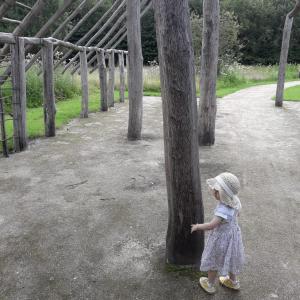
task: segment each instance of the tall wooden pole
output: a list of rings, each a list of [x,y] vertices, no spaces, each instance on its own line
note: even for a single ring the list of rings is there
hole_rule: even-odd
[[[84,49],[84,50],[80,52],[80,63],[81,69],[80,73],[81,75],[82,93],[82,97],[81,116],[83,118],[88,118],[88,102],[89,98],[88,81],[88,73],[87,60],[86,49]]]
[[[114,98],[115,80],[115,54],[113,50],[109,54],[109,72],[108,91],[108,103],[109,107],[114,107]]]
[[[169,210],[169,219],[166,246],[166,259],[168,263],[180,265],[194,265],[199,264],[203,247],[203,233],[190,234],[191,224],[203,222],[203,213],[199,166],[199,160],[197,130],[197,111],[194,64],[194,57],[192,42],[188,0],[153,0],[154,5],[159,54],[161,84],[163,104],[164,137],[165,149],[165,163]]]
[[[128,73],[129,113],[128,132],[127,136],[129,140],[136,140],[141,139],[142,124],[143,108],[143,61],[141,41],[141,33],[140,10],[140,0],[127,0],[127,28],[128,36],[127,34],[128,44],[128,55],[129,63],[128,61],[129,68]]]
[[[97,58],[99,73],[100,85],[101,97],[101,101],[100,110],[103,111],[107,111],[108,109],[108,105],[107,86],[107,73],[105,61],[105,56],[104,51],[102,48],[99,53],[97,50]]]
[[[55,123],[56,108],[55,104],[54,83],[53,57],[53,43],[46,41],[44,41],[42,50],[43,72],[43,77],[44,99],[44,112],[45,134],[46,137],[51,137],[55,136],[56,132]]]
[[[125,75],[124,58],[124,53],[122,52],[123,53],[119,53],[119,60],[120,78],[120,101],[121,103],[125,101]]]
[[[215,141],[215,126],[217,106],[216,101],[216,92],[217,72],[218,60],[219,38],[219,25],[220,11],[219,0],[204,0],[203,5],[203,33],[202,44],[201,67],[200,97],[199,118],[199,145],[213,145]]]
[[[15,44],[11,44],[11,52],[12,60],[11,71],[13,91],[12,102],[13,113],[14,137],[14,151],[19,152],[25,150],[27,147],[26,117],[26,85],[25,62],[25,55],[24,38],[15,37]]]

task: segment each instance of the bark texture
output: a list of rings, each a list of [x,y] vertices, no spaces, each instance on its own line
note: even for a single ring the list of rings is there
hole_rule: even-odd
[[[46,137],[51,137],[55,136],[56,132],[55,127],[55,122],[56,108],[55,103],[54,84],[54,80],[53,75],[54,77],[53,62],[53,43],[46,41],[44,41],[42,52],[43,68],[43,78],[44,100],[44,112],[45,134]]]
[[[219,27],[220,11],[219,0],[204,0],[203,5],[203,31],[202,46],[200,84],[200,92],[201,90],[199,113],[199,145],[213,145],[215,141],[215,126],[217,106],[216,103],[216,89],[217,73],[218,59],[219,37]]]
[[[129,62],[128,63],[129,67],[128,72],[129,114],[128,131],[128,140],[136,140],[141,139],[142,124],[143,106],[143,61],[141,39],[140,7],[140,0],[127,0],[127,22],[128,55]]]
[[[115,79],[115,54],[113,50],[111,51],[113,52],[109,53],[109,73],[108,92],[108,103],[109,107],[114,107],[114,97]]]
[[[119,60],[120,78],[120,103],[125,102],[125,75],[124,58],[124,53],[119,53]]]
[[[84,50],[80,52],[80,58],[81,74],[82,94],[81,118],[88,118],[88,102],[89,98],[88,79],[88,74],[87,59],[86,50]]]
[[[15,44],[11,45],[11,52],[12,60],[11,71],[13,91],[12,102],[13,113],[14,141],[14,151],[19,152],[27,149],[27,144],[26,119],[26,86],[25,63],[25,53],[24,38],[15,37]]]
[[[106,68],[104,51],[103,49],[99,52],[97,52],[97,58],[99,73],[100,84],[101,96],[101,103],[100,110],[103,111],[107,111],[108,109],[108,105],[107,86],[107,72]]]
[[[197,109],[195,85],[194,56],[192,45],[188,0],[154,0],[154,5],[159,54],[163,108],[165,155],[165,163],[169,210],[169,217],[166,246],[166,259],[168,263],[183,265],[194,265],[199,263],[203,249],[203,233],[198,232],[194,234],[190,233],[191,224],[203,222],[203,212],[200,179],[197,128]]]

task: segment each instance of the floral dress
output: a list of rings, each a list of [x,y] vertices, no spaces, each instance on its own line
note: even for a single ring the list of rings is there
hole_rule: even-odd
[[[202,256],[200,270],[203,271],[218,271],[219,275],[226,276],[229,272],[233,274],[238,274],[240,272],[245,260],[244,255],[244,250],[240,228],[237,221],[238,210],[234,209],[220,202],[214,211],[214,215],[222,218],[222,223],[219,225],[209,233]]]

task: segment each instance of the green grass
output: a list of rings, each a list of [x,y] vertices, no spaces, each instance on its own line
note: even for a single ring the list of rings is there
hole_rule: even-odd
[[[58,129],[69,122],[71,120],[80,116],[81,108],[81,96],[77,95],[79,96],[74,96],[68,100],[56,102],[56,107],[57,111],[56,116],[56,128]],[[44,124],[43,107],[37,108],[31,108],[27,109],[27,132],[29,139],[31,139],[39,137],[44,136]],[[89,111],[94,112],[99,111],[100,103],[100,92],[93,89],[90,91],[89,104]],[[13,126],[12,121],[6,121],[6,129],[7,137],[13,136]],[[115,102],[118,102],[119,96],[119,92],[115,90]],[[9,148],[12,149],[12,140],[9,140]],[[2,149],[2,145],[0,145],[0,152]],[[128,93],[126,92],[125,96],[128,97]],[[6,118],[10,118],[8,115]]]
[[[284,100],[287,101],[300,101],[300,85],[296,86],[285,89],[284,94]]]

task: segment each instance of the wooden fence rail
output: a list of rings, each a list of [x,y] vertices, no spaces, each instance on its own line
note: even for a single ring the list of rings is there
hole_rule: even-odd
[[[80,115],[83,119],[88,117],[88,101],[89,97],[88,84],[88,71],[87,52],[96,52],[99,74],[101,95],[100,98],[100,110],[107,111],[108,107],[114,105],[115,73],[115,54],[119,56],[120,78],[120,102],[124,102],[125,94],[125,77],[124,56],[129,52],[115,49],[105,49],[94,47],[78,46],[66,41],[62,41],[51,37],[47,38],[17,37],[12,34],[0,33],[0,44],[9,44],[11,53],[11,65],[0,78],[0,87],[11,74],[12,81],[12,103],[13,117],[14,139],[14,151],[19,152],[26,149],[28,139],[26,129],[26,82],[25,59],[25,50],[27,45],[41,46],[42,60],[43,83],[44,99],[44,115],[45,137],[51,137],[55,136],[55,122],[56,112],[54,88],[54,46],[67,48],[78,52],[80,57],[80,70],[82,89],[82,106]],[[1,115],[1,128],[2,140],[6,139],[3,118],[4,120],[4,109],[1,105],[0,111]],[[109,73],[107,70],[105,60],[105,56],[109,56]],[[107,76],[110,77],[107,83]]]

